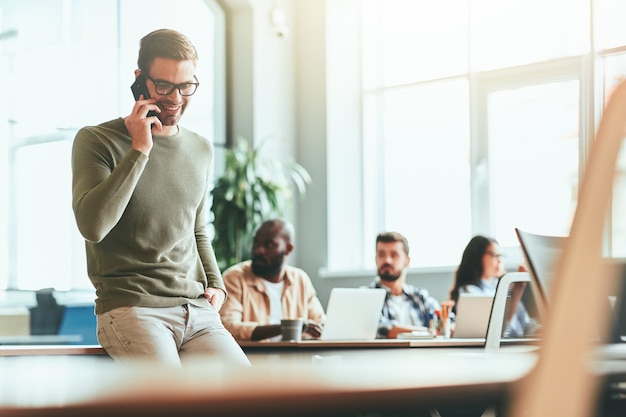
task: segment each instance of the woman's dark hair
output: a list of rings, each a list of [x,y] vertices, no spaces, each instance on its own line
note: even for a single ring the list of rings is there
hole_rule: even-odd
[[[450,299],[454,301],[458,301],[459,289],[469,285],[479,285],[481,281],[483,273],[483,264],[482,259],[489,246],[493,244],[499,243],[494,239],[480,235],[476,235],[468,243],[463,252],[461,262],[456,271],[454,284],[450,292]]]

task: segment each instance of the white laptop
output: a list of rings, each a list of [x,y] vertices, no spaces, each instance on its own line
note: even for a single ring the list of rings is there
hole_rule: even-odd
[[[320,340],[375,340],[386,293],[386,289],[378,288],[332,288],[326,311],[326,322]]]
[[[492,308],[494,296],[481,294],[460,294],[456,305],[455,328],[453,335],[454,338],[485,338],[486,336]]]

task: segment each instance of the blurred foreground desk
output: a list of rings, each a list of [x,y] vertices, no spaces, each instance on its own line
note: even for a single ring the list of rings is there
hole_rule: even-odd
[[[502,351],[490,353],[479,350],[457,351],[427,349],[416,354],[410,349],[372,351],[366,355],[347,355],[319,361],[298,357],[283,357],[280,361],[241,368],[223,367],[204,357],[188,363],[182,368],[166,368],[139,362],[123,365],[89,356],[47,356],[0,357],[0,413],[3,417],[60,416],[126,416],[149,415],[153,417],[178,415],[193,416],[338,416],[418,414],[418,410],[425,410],[443,405],[462,409],[468,406],[500,405],[507,400],[516,383],[532,369],[536,361],[535,352],[509,353]]]

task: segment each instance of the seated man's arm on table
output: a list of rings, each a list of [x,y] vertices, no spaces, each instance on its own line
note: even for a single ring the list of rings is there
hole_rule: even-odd
[[[388,308],[385,304],[381,317],[380,324],[379,322],[378,338],[397,338],[398,334],[407,332],[428,330],[429,326],[427,322],[428,318],[424,318],[424,322],[420,325],[416,325],[400,323],[396,320],[391,320]],[[429,296],[427,291],[423,289],[412,295],[412,308],[422,310],[421,306],[424,306],[423,311],[433,312],[441,308],[437,300]]]
[[[377,333],[377,338],[381,339],[390,338],[394,338],[397,336],[397,332],[391,332],[395,326],[394,322],[389,318],[389,314],[388,309],[386,305],[384,305],[382,310]]]
[[[309,321],[305,322],[305,326],[303,332],[309,335],[313,338],[317,339],[320,338],[323,330],[323,326],[317,322],[311,320],[307,320]]]
[[[250,340],[255,341],[261,340],[281,335],[281,324],[275,324],[261,325],[259,324],[252,332]],[[313,338],[320,338],[322,331],[322,326],[316,322],[311,320],[306,320],[303,325],[303,333],[307,333]]]
[[[281,324],[268,324],[264,325],[258,324],[253,330],[251,335],[250,340],[254,341],[258,341],[277,336],[281,335]]]
[[[394,326],[388,331],[387,338],[397,338],[397,336],[401,333],[408,333],[414,331],[424,331],[428,330],[428,328],[424,326],[401,325],[400,324]]]
[[[242,321],[243,313],[240,303],[234,300],[230,291],[226,302],[222,308],[222,316],[224,325],[231,333],[236,340],[241,341],[249,340],[252,341],[258,341],[281,335],[281,328],[280,324],[262,324],[258,322],[250,321]]]

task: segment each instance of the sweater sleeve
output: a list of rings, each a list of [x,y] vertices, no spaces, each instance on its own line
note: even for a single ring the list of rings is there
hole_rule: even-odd
[[[207,225],[209,221],[209,187],[211,183],[212,169],[212,163],[208,165],[206,176],[206,186],[204,194],[196,213],[195,232],[194,230],[197,248],[207,279],[207,287],[222,289],[228,298],[228,293],[220,270],[216,258],[209,236]]]
[[[207,279],[207,287],[218,288],[224,291],[227,295],[228,293],[218,266],[214,252],[208,235],[206,225],[195,229],[195,235],[199,254]]]
[[[130,149],[115,167],[111,158],[106,149],[93,130],[89,128],[83,128],[77,134],[74,141],[72,152],[72,205],[78,228],[85,239],[92,242],[101,242],[119,221],[147,164],[148,156],[134,149]]]

